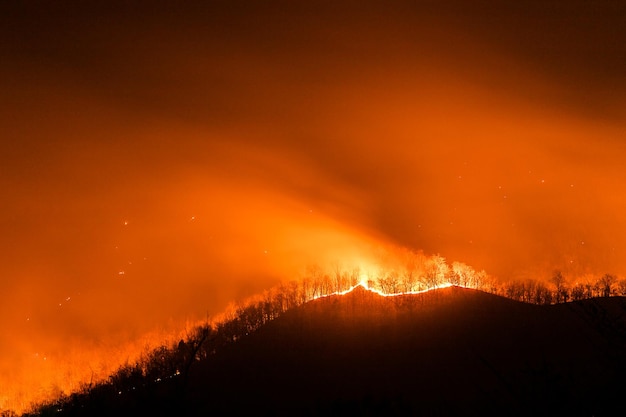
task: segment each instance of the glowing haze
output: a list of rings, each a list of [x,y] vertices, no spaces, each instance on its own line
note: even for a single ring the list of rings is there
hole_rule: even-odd
[[[301,273],[310,264],[366,265],[379,247],[404,247],[460,261],[503,279],[522,277],[545,278],[558,268],[570,279],[584,274],[626,273],[626,169],[626,37],[623,27],[626,6],[617,2],[461,2],[456,5],[387,3],[385,8],[362,2],[316,2],[307,6],[276,2],[188,2],[184,5],[152,2],[4,2],[0,7],[0,180],[2,188],[0,254],[0,407],[20,407],[42,391],[60,389],[67,363],[97,367],[104,352],[116,351],[115,361],[129,357],[128,343],[223,310],[229,301],[246,297]],[[15,380],[28,390],[18,396]],[[54,379],[57,388],[41,385]]]

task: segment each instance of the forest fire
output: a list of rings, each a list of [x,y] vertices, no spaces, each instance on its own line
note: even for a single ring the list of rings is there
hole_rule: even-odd
[[[544,304],[626,294],[626,169],[626,112],[624,3],[573,0],[558,6],[541,2],[451,2],[245,2],[127,2],[114,0],[101,4],[71,0],[67,2],[0,2],[0,272],[0,410],[26,410],[32,401],[58,395],[108,377],[118,366],[134,361],[187,325],[230,315],[229,302],[280,293],[283,307],[361,286],[382,295],[412,294],[449,285],[478,289],[529,303]]]
[[[35,404],[65,397],[73,392],[89,390],[92,386],[108,381],[121,369],[138,366],[144,376],[150,374],[149,365],[159,351],[169,346],[176,346],[177,341],[192,337],[204,326],[223,330],[232,343],[244,334],[248,335],[264,324],[285,312],[313,300],[347,295],[360,288],[382,297],[392,297],[417,295],[452,287],[475,289],[530,303],[550,304],[601,296],[626,295],[626,281],[605,274],[593,283],[572,285],[564,280],[560,272],[555,273],[553,281],[549,287],[533,280],[501,282],[462,263],[454,262],[450,266],[442,256],[389,248],[385,251],[377,250],[378,259],[372,258],[368,263],[340,265],[336,262],[323,269],[318,264],[308,267],[301,279],[286,282],[240,302],[231,304],[226,311],[209,319],[188,322],[183,330],[154,332],[118,347],[91,346],[91,349],[79,348],[57,356],[35,354],[33,363],[24,367],[28,372],[28,379],[13,375],[12,384],[3,387],[0,410],[28,411]],[[171,375],[155,374],[154,381],[161,382],[162,378],[180,376],[180,369],[171,369]]]
[[[358,283],[347,289],[327,294],[317,296],[312,299],[315,299],[346,295],[358,288],[362,288],[383,297],[391,297],[405,295],[414,295],[426,293],[426,292],[456,286],[461,286],[458,284],[454,284],[447,282],[442,284],[438,284],[433,287],[420,290],[411,290],[391,293],[387,293],[375,287],[370,287],[368,275],[363,275]]]
[[[447,267],[443,258],[438,256],[429,257],[421,253],[388,249],[384,251],[379,247],[376,252],[380,259],[365,263],[360,262],[341,266],[337,261],[324,269],[317,264],[307,267],[303,277],[296,281],[287,282],[241,302],[233,304],[224,312],[210,319],[212,325],[218,327],[227,323],[251,305],[261,302],[274,304],[279,303],[278,311],[282,312],[309,301],[335,295],[345,295],[360,287],[384,297],[406,294],[416,294],[460,284],[441,282],[452,269]],[[87,346],[77,343],[72,350],[66,349],[52,353],[36,353],[21,365],[23,374],[14,373],[7,379],[2,380],[0,411],[7,410],[22,412],[30,410],[33,405],[66,396],[107,380],[121,367],[147,360],[153,350],[163,346],[173,345],[182,338],[188,337],[191,328],[208,323],[208,318],[187,323],[184,329],[161,330],[145,334],[134,340],[130,340],[114,346],[104,344]],[[466,276],[476,274],[470,267],[465,266],[463,271]],[[384,287],[389,291],[402,287],[404,292],[385,292]],[[248,328],[249,332],[258,327],[258,323]],[[401,277],[391,270],[402,271]]]

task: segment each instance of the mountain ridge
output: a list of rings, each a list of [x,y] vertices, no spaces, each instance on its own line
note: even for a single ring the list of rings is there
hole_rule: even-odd
[[[194,363],[188,374],[119,396],[119,404],[87,400],[82,407],[67,407],[61,415],[135,415],[145,413],[156,415],[423,415],[475,416],[496,415],[619,415],[626,410],[621,400],[621,377],[626,369],[626,298],[618,297],[592,299],[551,306],[532,305],[471,289],[451,287],[418,294],[383,297],[358,286],[347,294],[319,298],[287,311],[205,359]]]
[[[213,368],[205,374],[228,374],[229,368],[239,375],[245,375],[244,382],[231,381],[243,390],[267,383],[285,390],[283,395],[255,396],[257,405],[266,402],[268,413],[289,415],[302,404],[310,403],[307,393],[315,393],[323,399],[307,407],[325,413],[360,407],[369,401],[378,401],[386,414],[400,407],[401,415],[497,415],[504,409],[512,416],[518,411],[539,416],[543,408],[553,413],[560,411],[573,415],[604,411],[596,402],[578,401],[587,394],[601,398],[612,397],[611,389],[618,386],[619,374],[613,369],[614,361],[623,359],[623,342],[623,320],[616,325],[607,313],[610,309],[626,313],[626,302],[621,299],[600,299],[560,306],[539,306],[527,304],[473,290],[452,287],[422,294],[383,298],[359,288],[346,295],[319,299],[288,312],[243,340],[223,357],[225,368]],[[223,399],[228,397],[228,392],[215,388]],[[286,375],[291,379],[291,384],[279,383]],[[610,330],[598,331],[599,322]]]

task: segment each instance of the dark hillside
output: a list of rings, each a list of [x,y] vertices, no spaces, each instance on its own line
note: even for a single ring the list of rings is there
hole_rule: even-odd
[[[623,298],[597,299],[557,306],[534,306],[471,290],[452,288],[423,294],[384,298],[359,288],[348,295],[317,300],[290,312],[246,338],[215,360],[202,365],[193,376],[188,405],[197,410],[243,413],[291,414],[468,415],[592,415],[613,414],[621,404],[622,374],[626,357],[626,302]]]
[[[552,306],[530,305],[469,289],[449,288],[416,295],[386,297],[358,288],[347,295],[322,298],[293,309],[192,367],[184,379],[172,378],[173,383],[139,384],[136,392],[98,399],[96,390],[78,405],[68,403],[61,415],[198,415],[414,415],[418,416],[553,415],[581,416],[626,415],[626,407],[622,399],[626,366],[626,299],[620,297],[593,299]]]

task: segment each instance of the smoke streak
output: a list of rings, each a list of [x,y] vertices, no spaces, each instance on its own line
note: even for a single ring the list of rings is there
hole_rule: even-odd
[[[167,332],[190,320],[220,313],[231,300],[244,298],[299,274],[309,264],[368,264],[379,247],[403,247],[460,261],[504,280],[521,278],[546,279],[558,268],[569,281],[584,275],[624,274],[626,183],[625,111],[623,6],[609,2],[525,3],[419,4],[398,1],[384,7],[366,2],[317,2],[308,6],[269,1],[257,6],[236,2],[190,2],[182,8],[165,2],[88,4],[3,4],[0,13],[0,185],[3,195],[0,211],[0,325],[0,376],[0,408],[23,402],[14,395],[12,377],[32,392],[50,389],[27,379],[28,374],[55,381],[72,360],[97,366],[101,353],[119,350],[123,359],[126,344],[152,332]]]

